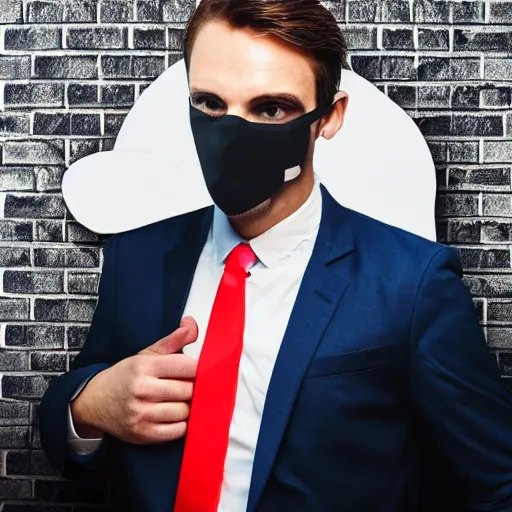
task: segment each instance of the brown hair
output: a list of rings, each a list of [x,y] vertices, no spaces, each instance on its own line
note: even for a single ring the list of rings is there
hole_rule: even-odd
[[[222,20],[237,28],[249,28],[262,34],[275,36],[310,57],[316,65],[317,104],[324,109],[330,105],[339,87],[342,69],[350,69],[347,59],[347,43],[333,15],[317,0],[202,0],[188,23],[184,39],[184,57],[188,72],[192,49],[199,31],[205,23],[215,20]]]

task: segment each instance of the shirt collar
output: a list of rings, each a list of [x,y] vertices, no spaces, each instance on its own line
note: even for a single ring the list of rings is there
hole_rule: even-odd
[[[290,216],[249,242],[259,261],[266,267],[270,268],[289,255],[302,243],[315,235],[320,223],[322,207],[322,198],[319,179],[315,176],[313,190],[304,204]],[[247,243],[232,227],[227,216],[215,205],[212,230],[213,241],[216,261],[221,265],[233,248],[242,243]]]

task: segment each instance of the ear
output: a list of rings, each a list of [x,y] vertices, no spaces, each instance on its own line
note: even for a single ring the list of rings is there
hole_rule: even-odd
[[[348,94],[344,91],[338,91],[335,96],[333,102],[333,106],[329,113],[320,121],[317,132],[317,139],[320,135],[327,140],[332,139],[336,134],[343,127],[346,109],[347,109],[349,98]]]

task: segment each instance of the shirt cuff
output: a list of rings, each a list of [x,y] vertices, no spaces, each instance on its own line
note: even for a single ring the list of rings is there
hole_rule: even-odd
[[[72,451],[74,453],[78,455],[90,455],[99,449],[104,438],[99,438],[91,439],[81,438],[77,433],[73,421],[71,410],[71,402],[78,396],[90,379],[88,378],[80,385],[71,398],[68,405],[67,437],[67,445]]]

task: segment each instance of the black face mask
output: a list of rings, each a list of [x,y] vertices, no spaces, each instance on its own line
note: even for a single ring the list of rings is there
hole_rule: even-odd
[[[252,123],[238,116],[226,115],[215,117],[205,114],[190,104],[190,121],[198,155],[207,187],[214,202],[225,214],[231,216],[243,213],[259,205],[277,193],[285,182],[297,177],[302,170],[306,159],[310,141],[312,123],[325,116],[332,106],[322,110],[318,108],[298,118],[283,124]]]

